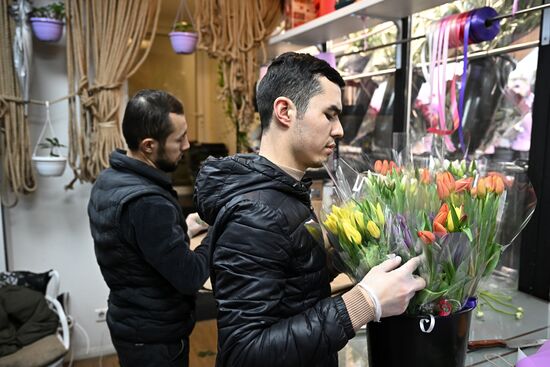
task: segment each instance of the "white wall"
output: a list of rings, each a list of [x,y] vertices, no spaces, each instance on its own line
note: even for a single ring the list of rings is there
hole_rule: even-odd
[[[108,292],[95,259],[93,244],[89,228],[86,209],[91,188],[90,184],[76,183],[72,191],[65,191],[64,187],[73,178],[72,171],[67,167],[64,176],[51,178],[37,177],[38,188],[34,193],[22,198],[15,208],[4,209],[5,230],[9,269],[41,272],[52,268],[59,271],[61,280],[61,291],[69,293],[69,312],[89,336],[90,349],[87,355],[86,338],[79,326],[72,329],[72,345],[75,358],[85,358],[106,353],[114,353],[106,323],[97,323],[94,309],[106,307]],[[52,100],[67,95],[66,60],[65,38],[58,43],[48,44],[34,40],[34,57],[31,75],[31,99]],[[67,101],[51,106],[51,118],[55,130],[62,143],[68,143],[67,133],[68,127],[68,112]],[[35,144],[44,122],[45,110],[43,106],[31,105],[29,112],[31,140],[31,144]]]

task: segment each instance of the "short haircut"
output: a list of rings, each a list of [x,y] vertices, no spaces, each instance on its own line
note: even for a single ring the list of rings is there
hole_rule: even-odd
[[[267,130],[271,121],[273,113],[273,103],[279,97],[287,97],[296,105],[298,118],[302,118],[307,110],[310,99],[316,95],[322,92],[319,78],[323,76],[340,87],[344,87],[345,83],[339,73],[326,62],[308,54],[302,54],[291,52],[287,52],[274,59],[270,65],[266,74],[259,84],[257,94],[257,104],[261,122],[262,133]]]
[[[138,150],[140,142],[144,139],[148,138],[152,138],[158,141],[162,145],[165,143],[168,136],[173,131],[173,127],[170,121],[169,113],[174,113],[179,115],[183,115],[184,111],[182,103],[174,96],[164,91],[159,90],[145,89],[137,92],[129,101],[126,107],[122,125],[123,134],[128,147],[132,151]]]

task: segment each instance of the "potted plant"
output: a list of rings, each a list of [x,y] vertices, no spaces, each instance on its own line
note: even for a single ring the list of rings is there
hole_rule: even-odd
[[[34,7],[32,10],[30,20],[32,29],[37,39],[42,41],[53,42],[59,41],[62,35],[65,16],[65,7],[63,2],[56,2],[40,7]]]
[[[169,35],[172,47],[177,54],[190,54],[195,51],[198,37],[197,33],[193,30],[193,25],[185,21],[179,21],[174,25],[174,29]]]
[[[37,146],[44,149],[49,149],[49,155],[45,156],[39,156],[33,153],[32,161],[33,161],[38,172],[42,176],[61,176],[65,170],[67,158],[59,153],[59,148],[66,147],[66,146],[60,143],[57,137],[47,138],[41,143]]]

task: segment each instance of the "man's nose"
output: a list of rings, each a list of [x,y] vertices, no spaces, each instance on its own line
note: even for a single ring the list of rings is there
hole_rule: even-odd
[[[339,119],[338,120],[332,131],[332,137],[337,138],[342,138],[344,135],[344,131],[341,123]]]

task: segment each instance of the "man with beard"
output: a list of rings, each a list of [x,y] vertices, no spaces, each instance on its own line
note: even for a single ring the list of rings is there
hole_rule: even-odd
[[[128,102],[123,119],[122,129],[129,151],[117,150],[110,155],[110,166],[100,174],[92,189],[88,212],[97,260],[104,278],[110,289],[108,304],[107,323],[122,367],[188,366],[189,336],[195,324],[194,311],[195,295],[208,277],[209,249],[206,242],[192,252],[189,247],[189,238],[199,227],[193,217],[185,219],[167,173],[174,171],[184,151],[188,149],[187,124],[182,105],[174,96],[160,90],[141,90]]]
[[[272,62],[257,91],[257,103],[262,126],[262,136],[259,155],[244,154],[218,159],[210,159],[203,165],[195,184],[195,202],[202,219],[211,225],[212,257],[211,279],[218,308],[218,367],[334,367],[338,365],[337,352],[355,335],[355,331],[368,322],[404,312],[415,291],[425,288],[425,281],[412,275],[419,263],[419,258],[413,258],[398,268],[401,259],[396,257],[373,268],[359,284],[341,296],[331,297],[329,283],[332,276],[322,244],[318,244],[303,225],[310,220],[316,220],[311,205],[309,187],[312,181],[303,179],[306,168],[321,166],[334,151],[336,140],[344,135],[339,115],[342,110],[341,91],[344,82],[338,72],[325,62],[307,54],[285,53]]]

